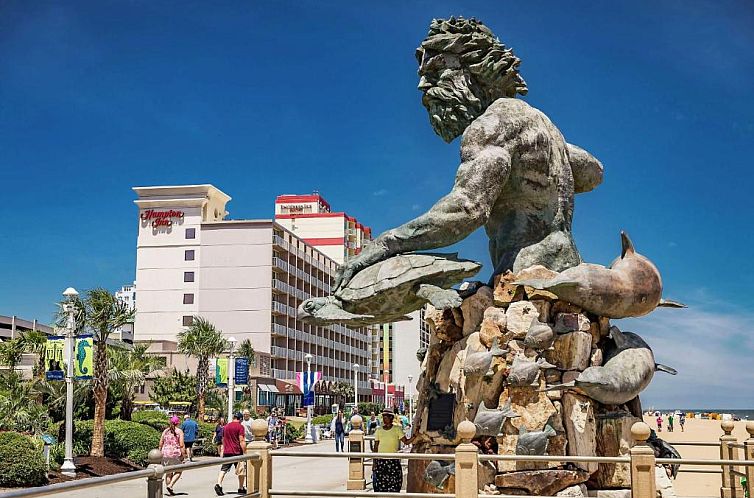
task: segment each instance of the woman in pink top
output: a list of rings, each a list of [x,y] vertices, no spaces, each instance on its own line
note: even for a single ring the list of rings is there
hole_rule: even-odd
[[[186,458],[186,451],[183,432],[178,426],[181,420],[176,416],[172,416],[169,421],[169,425],[163,432],[160,439],[159,448],[162,453],[163,457],[162,463],[164,466],[180,464]],[[166,489],[169,496],[174,496],[173,487],[181,476],[181,472],[168,472],[166,475]]]

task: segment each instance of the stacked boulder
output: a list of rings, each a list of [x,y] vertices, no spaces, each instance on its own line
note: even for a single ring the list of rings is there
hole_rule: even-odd
[[[601,404],[576,387],[548,389],[575,380],[587,367],[600,366],[616,347],[609,320],[561,300],[553,293],[516,283],[554,278],[557,274],[541,266],[533,266],[514,275],[510,273],[496,277],[494,288],[478,284],[462,286],[463,303],[459,308],[444,310],[429,309],[425,316],[431,331],[429,346],[422,358],[422,372],[416,389],[419,395],[414,425],[419,430],[413,451],[423,453],[452,453],[459,442],[454,430],[462,420],[473,420],[477,426],[476,442],[482,453],[544,455],[626,456],[631,446],[631,425],[641,419],[641,409],[638,397],[618,405]],[[480,485],[489,493],[543,495],[583,496],[587,488],[596,490],[630,488],[629,464],[499,461],[480,465]],[[437,482],[427,478],[427,462],[411,460],[409,464],[408,492],[447,492],[453,489],[453,473]],[[433,400],[454,395],[452,419],[443,429],[436,428]]]

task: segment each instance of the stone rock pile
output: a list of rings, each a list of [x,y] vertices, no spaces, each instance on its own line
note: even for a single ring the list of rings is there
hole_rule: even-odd
[[[418,428],[418,438],[412,451],[424,453],[452,453],[459,441],[453,429],[466,419],[478,424],[475,442],[483,453],[518,454],[625,456],[632,445],[630,426],[641,419],[641,407],[638,397],[623,405],[603,405],[577,389],[547,390],[547,386],[570,382],[589,366],[599,366],[614,345],[610,335],[610,319],[594,315],[558,298],[552,293],[513,283],[524,280],[551,278],[557,274],[541,266],[533,266],[514,276],[510,273],[496,277],[494,288],[473,284],[460,292],[464,300],[460,308],[441,311],[430,307],[425,316],[431,330],[429,346],[422,362],[422,372],[416,389],[419,395],[413,427]],[[499,461],[480,465],[480,488],[504,494],[583,496],[586,489],[624,489],[630,487],[629,464]],[[411,460],[409,464],[409,492],[447,492],[453,485],[452,478],[442,491],[424,481],[423,475],[427,462]],[[438,415],[433,404],[436,398],[453,395],[452,418],[443,429],[434,428]]]

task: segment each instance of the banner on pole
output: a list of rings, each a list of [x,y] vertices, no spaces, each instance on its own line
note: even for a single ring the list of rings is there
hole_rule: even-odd
[[[75,344],[74,371],[75,378],[80,380],[91,379],[93,370],[93,337],[89,335],[87,336],[77,336]]]
[[[248,358],[240,357],[235,359],[235,372],[234,381],[235,385],[248,385],[249,367]]]
[[[315,397],[314,386],[322,377],[322,372],[310,372],[310,375],[306,372],[296,372],[296,376],[297,384],[303,394],[303,406],[313,406],[315,403]]]
[[[45,349],[45,375],[47,380],[65,380],[65,366],[63,357],[65,340],[63,336],[49,336],[47,339]]]
[[[223,387],[227,387],[228,377],[228,358],[218,358],[215,362],[215,382],[216,386]]]

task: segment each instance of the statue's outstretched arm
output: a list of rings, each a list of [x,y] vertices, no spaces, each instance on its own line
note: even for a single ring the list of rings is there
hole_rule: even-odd
[[[510,154],[504,147],[487,146],[475,151],[465,147],[462,152],[463,162],[458,170],[453,188],[449,193],[438,201],[429,211],[398,227],[385,232],[365,247],[360,255],[350,260],[340,269],[335,288],[348,282],[353,275],[365,267],[398,254],[413,251],[428,250],[446,246],[458,242],[486,223],[510,172]]]
[[[574,180],[574,189],[575,193],[581,193],[588,192],[592,190],[602,183],[603,177],[603,167],[599,160],[583,149],[577,146],[571,144],[567,144],[567,150]]]

